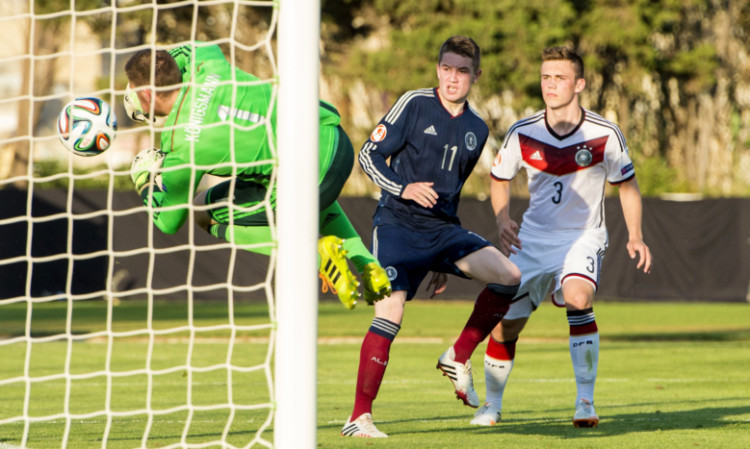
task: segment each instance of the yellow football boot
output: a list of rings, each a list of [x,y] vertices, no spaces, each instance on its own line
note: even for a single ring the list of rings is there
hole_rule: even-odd
[[[364,297],[368,304],[371,305],[387,296],[389,296],[392,292],[391,284],[389,280],[386,272],[380,265],[375,262],[371,262],[365,266],[362,276],[364,285]]]
[[[320,257],[319,275],[323,282],[322,290],[325,294],[329,289],[338,296],[343,305],[348,309],[353,309],[361,295],[358,289],[359,283],[350,270],[345,256],[347,252],[343,249],[343,240],[335,236],[326,236],[318,240],[318,249]]]

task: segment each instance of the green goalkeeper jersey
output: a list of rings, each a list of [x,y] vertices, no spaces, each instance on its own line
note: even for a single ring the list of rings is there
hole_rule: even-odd
[[[219,47],[215,45],[205,46],[197,42],[170,50],[182,72],[183,85],[172,109],[166,120],[161,137],[161,148],[165,153],[160,189],[154,189],[151,203],[155,208],[153,219],[157,227],[165,233],[175,233],[184,223],[188,216],[188,207],[203,176],[209,174],[221,177],[236,177],[272,188],[271,175],[277,162],[274,154],[276,130],[276,108],[271,106],[273,85],[234,67],[227,61]],[[300,142],[299,151],[319,151],[320,172],[319,179],[323,179],[334,151],[333,145],[327,145],[323,142],[319,145]],[[341,121],[335,107],[321,101],[319,122],[321,127],[336,127]],[[148,205],[150,193],[147,188],[143,194],[144,203]]]

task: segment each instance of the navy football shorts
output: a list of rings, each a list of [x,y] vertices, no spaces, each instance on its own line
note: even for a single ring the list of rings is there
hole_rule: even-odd
[[[414,297],[420,284],[430,271],[452,274],[464,278],[469,278],[456,266],[455,262],[476,251],[493,244],[484,238],[457,225],[445,225],[430,231],[418,231],[394,224],[378,225],[373,231],[373,254],[387,272],[393,291],[403,290],[407,291],[407,301]]]

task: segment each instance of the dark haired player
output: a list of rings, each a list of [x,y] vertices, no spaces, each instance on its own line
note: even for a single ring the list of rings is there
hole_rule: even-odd
[[[470,356],[475,348],[501,319],[518,288],[521,271],[487,240],[461,227],[456,213],[462,188],[480,156],[489,133],[487,125],[467,102],[469,91],[480,75],[480,49],[471,38],[457,36],[447,40],[440,49],[437,66],[438,87],[411,91],[404,94],[381,120],[360,152],[359,161],[365,172],[383,190],[374,216],[373,252],[387,272],[393,289],[393,293],[375,304],[375,316],[362,344],[353,412],[341,431],[344,436],[371,437],[388,437],[374,426],[372,419],[372,405],[383,379],[392,342],[400,329],[406,301],[411,300],[429,271],[475,279],[487,286],[477,298],[473,312],[459,338],[438,360],[438,368],[452,380],[457,395],[467,406],[476,407],[480,404],[472,382]],[[444,276],[437,284],[444,287]]]

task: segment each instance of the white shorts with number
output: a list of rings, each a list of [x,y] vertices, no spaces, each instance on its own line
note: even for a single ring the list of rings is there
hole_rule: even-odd
[[[518,300],[513,303],[504,318],[509,319],[528,318],[548,294],[552,294],[553,303],[561,307],[565,305],[561,289],[564,282],[572,277],[589,281],[597,290],[603,257],[608,245],[608,235],[604,228],[590,230],[557,232],[551,234],[525,230],[522,226],[519,235],[523,248],[516,254],[511,255],[510,260],[518,266],[522,273],[520,289],[517,296]]]

